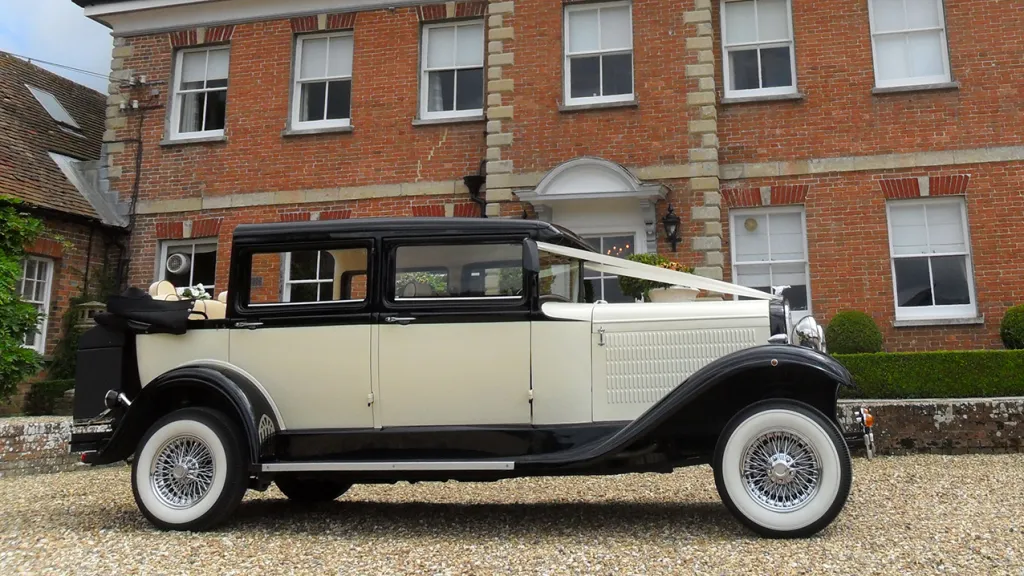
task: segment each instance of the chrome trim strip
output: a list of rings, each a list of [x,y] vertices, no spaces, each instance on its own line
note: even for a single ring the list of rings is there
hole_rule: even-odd
[[[384,461],[379,462],[369,461],[354,461],[352,462],[287,462],[262,464],[260,469],[264,472],[333,471],[417,471],[462,470],[468,471],[483,470],[512,470],[515,462],[509,461]]]

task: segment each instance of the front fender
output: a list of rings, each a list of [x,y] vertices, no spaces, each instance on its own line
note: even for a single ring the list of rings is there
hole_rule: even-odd
[[[758,387],[766,384],[752,376],[748,379],[741,378],[756,371],[779,370],[780,374],[815,375],[819,384],[827,383],[827,387],[822,393],[827,393],[831,407],[826,416],[837,422],[835,408],[840,387],[854,387],[853,379],[848,370],[832,357],[808,348],[794,345],[767,344],[741,350],[716,359],[692,374],[681,384],[663,397],[640,416],[603,442],[552,455],[541,455],[523,460],[522,464],[562,465],[571,466],[590,465],[601,459],[611,457],[638,441],[650,436],[689,406],[694,404],[717,386],[727,382],[739,382],[743,389],[756,392]]]
[[[192,365],[173,369],[159,376],[142,388],[122,416],[115,421],[111,438],[101,449],[85,456],[83,461],[92,464],[104,464],[124,460],[134,452],[143,435],[155,421],[172,410],[191,405],[204,405],[220,409],[238,422],[247,445],[250,463],[257,464],[261,459],[270,455],[273,445],[269,440],[282,426],[270,402],[256,385],[241,374],[225,366]]]

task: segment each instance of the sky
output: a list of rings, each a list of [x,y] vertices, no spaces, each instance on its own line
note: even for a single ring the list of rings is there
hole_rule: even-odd
[[[83,15],[83,10],[70,0],[0,0],[0,50],[103,74],[110,75],[112,40],[109,29]],[[106,94],[108,83],[105,79],[35,62],[40,66]]]

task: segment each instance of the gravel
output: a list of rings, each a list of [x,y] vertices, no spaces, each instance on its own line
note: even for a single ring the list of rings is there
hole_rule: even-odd
[[[1024,574],[1024,454],[1009,455],[915,456],[855,459],[854,489],[843,513],[828,529],[807,540],[776,541],[757,538],[734,520],[720,502],[708,466],[685,469],[669,475],[639,474],[615,477],[518,479],[491,483],[439,483],[356,486],[336,502],[310,510],[290,504],[274,486],[264,493],[250,492],[232,519],[216,531],[194,534],[157,531],[140,515],[132,497],[126,466],[0,480],[0,574],[800,574]]]

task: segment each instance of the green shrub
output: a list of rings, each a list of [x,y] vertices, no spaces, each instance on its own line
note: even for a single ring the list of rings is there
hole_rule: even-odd
[[[841,396],[852,398],[899,399],[1024,396],[1024,350],[976,350],[972,351],[957,351],[856,354],[834,356],[852,373],[857,390],[842,390]]]
[[[883,348],[883,337],[881,332],[870,315],[860,311],[846,310],[836,314],[829,323],[825,332],[825,337],[829,351],[836,354],[847,354],[881,352]]]
[[[639,299],[648,299],[648,292],[653,289],[669,287],[669,284],[620,275],[618,281],[620,289],[624,295]],[[659,254],[651,253],[629,255],[628,260],[680,272],[693,273],[693,268],[675,262]]]
[[[1000,330],[1000,335],[1003,343],[1006,348],[1012,350],[1019,350],[1024,349],[1024,305],[1018,305],[1008,309],[1002,320]]]
[[[23,412],[27,415],[48,415],[53,413],[56,401],[68,390],[74,387],[74,379],[64,379],[62,380],[45,380],[32,383],[30,388],[25,397]]]
[[[33,305],[22,300],[18,287],[23,268],[21,261],[24,254],[24,246],[32,243],[43,230],[41,221],[22,210],[22,201],[0,194],[0,403],[8,401],[23,380],[39,369],[41,357],[35,351],[24,346],[25,335],[36,328],[39,313]]]

